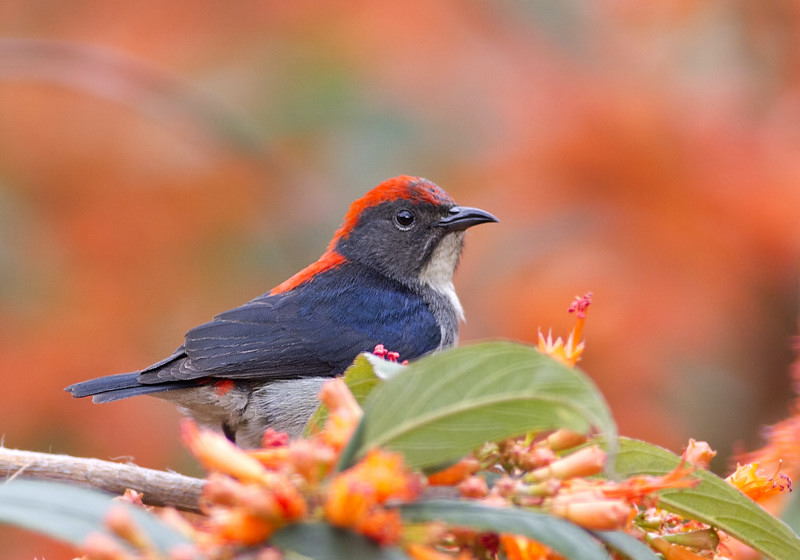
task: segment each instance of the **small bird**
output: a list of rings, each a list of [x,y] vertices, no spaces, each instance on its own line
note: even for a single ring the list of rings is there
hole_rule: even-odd
[[[458,205],[443,189],[421,177],[399,176],[384,182],[353,203],[321,258],[263,295],[224,313],[186,333],[184,343],[172,355],[141,370],[87,380],[65,388],[75,397],[93,396],[93,402],[102,403],[147,393],[171,402],[200,424],[220,430],[241,448],[259,447],[267,426],[297,438],[317,405],[316,395],[325,379],[341,374],[360,352],[373,350],[378,343],[410,360],[458,343],[458,321],[463,319],[463,310],[451,281],[462,251],[464,230],[478,224],[498,221],[490,212]]]

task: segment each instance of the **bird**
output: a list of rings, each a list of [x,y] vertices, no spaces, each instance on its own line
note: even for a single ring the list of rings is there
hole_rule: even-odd
[[[267,427],[297,438],[317,406],[317,394],[324,380],[342,374],[360,353],[372,351],[379,344],[409,360],[456,345],[463,309],[454,288],[453,275],[461,256],[465,230],[479,224],[500,221],[482,209],[458,205],[446,191],[425,178],[402,175],[382,182],[351,204],[343,220],[321,257],[271,290],[188,331],[181,346],[169,356],[138,371],[90,379],[64,388],[76,398],[91,396],[96,404],[148,394],[169,401],[199,424],[220,431],[242,449],[259,447]]]

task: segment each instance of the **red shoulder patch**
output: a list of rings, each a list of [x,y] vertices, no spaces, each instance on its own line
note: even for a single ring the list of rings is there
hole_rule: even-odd
[[[334,250],[328,249],[318,260],[300,271],[288,279],[272,289],[269,294],[274,295],[289,291],[310,280],[316,275],[322,272],[336,267],[346,262],[346,258]]]

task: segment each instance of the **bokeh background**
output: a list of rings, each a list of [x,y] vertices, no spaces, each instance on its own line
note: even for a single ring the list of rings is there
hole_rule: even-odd
[[[100,406],[72,399],[61,389],[73,381],[142,367],[173,351],[187,329],[260,294],[319,256],[350,202],[384,179],[401,173],[428,176],[465,204],[491,210],[503,223],[472,229],[455,283],[467,312],[462,341],[501,337],[533,342],[540,327],[565,335],[570,325],[566,309],[573,296],[593,291],[583,366],[606,394],[622,432],[678,451],[689,437],[708,440],[722,455],[712,467],[724,473],[731,452],[759,445],[759,429],[785,415],[792,393],[787,375],[796,327],[800,241],[800,4],[791,0],[679,1],[408,0],[400,2],[274,0],[137,2],[4,0],[0,5],[0,428],[7,447],[134,461],[143,466],[198,472],[177,441],[177,412],[157,399],[142,398]],[[73,552],[32,534],[0,528],[0,558],[69,558]]]

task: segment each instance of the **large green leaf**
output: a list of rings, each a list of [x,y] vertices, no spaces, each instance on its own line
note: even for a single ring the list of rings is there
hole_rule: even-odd
[[[352,443],[344,452],[340,467],[347,467],[369,449],[378,446],[402,452],[409,465],[418,468],[431,468],[461,457],[487,441],[497,441],[530,431],[565,427],[583,433],[596,426],[614,442],[617,430],[605,401],[593,382],[580,370],[567,367],[530,346],[507,342],[491,342],[457,348],[425,357],[404,368],[402,373],[375,387],[365,402],[361,441]]]
[[[770,558],[783,560],[800,558],[800,538],[784,523],[771,515],[750,499],[719,477],[705,470],[698,470],[694,475],[702,481],[693,489],[673,489],[660,491],[659,506],[689,518],[698,520],[718,528]],[[653,475],[662,475],[674,469],[681,460],[678,456],[662,448],[642,441],[620,438],[620,446],[616,461],[616,471],[620,476]]]
[[[160,551],[165,553],[174,546],[187,543],[186,538],[144,510],[122,503],[113,501],[110,495],[90,489],[58,482],[34,480],[16,479],[0,485],[0,522],[42,533],[77,546],[82,544],[89,533],[104,531],[104,518],[111,507],[126,507],[136,523]]]
[[[408,560],[408,556],[399,549],[390,547],[383,547],[361,535],[341,529],[336,528],[324,523],[301,523],[290,525],[275,533],[269,542],[281,549],[286,560],[351,560],[355,559],[376,560]]]
[[[570,522],[558,517],[543,513],[511,507],[505,508],[491,506],[477,502],[450,500],[430,500],[401,505],[400,510],[404,521],[412,523],[419,522],[441,521],[451,525],[474,528],[480,531],[520,535],[533,539],[549,547],[566,558],[576,560],[609,560],[609,555],[603,546],[585,530]]]

